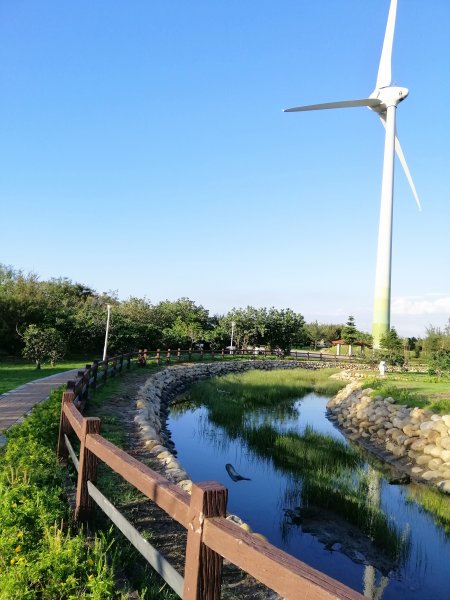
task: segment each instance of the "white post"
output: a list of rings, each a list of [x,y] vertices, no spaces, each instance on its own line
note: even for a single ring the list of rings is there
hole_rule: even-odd
[[[103,361],[106,359],[107,353],[108,338],[109,332],[110,321],[110,317],[111,305],[107,303],[107,321],[106,326],[105,339],[103,357]]]
[[[232,327],[231,332],[230,351],[230,354],[232,354],[234,353],[233,348],[233,339],[234,335],[235,321],[232,321],[231,323]]]

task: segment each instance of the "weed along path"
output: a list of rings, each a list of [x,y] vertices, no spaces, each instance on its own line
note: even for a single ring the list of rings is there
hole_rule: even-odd
[[[433,487],[409,482],[403,473],[377,459],[349,441],[327,417],[327,405],[332,390],[320,374],[314,382],[307,372],[303,385],[296,379],[297,393],[293,394],[288,380],[295,377],[294,372],[270,373],[254,371],[241,375],[229,375],[196,383],[171,405],[167,425],[178,462],[194,481],[212,479],[225,483],[229,491],[228,510],[237,515],[253,530],[266,536],[271,543],[372,599],[447,600],[450,596],[448,569],[450,562],[450,498]]]
[[[4,445],[5,441],[5,437],[1,433],[22,419],[25,415],[29,413],[36,404],[45,400],[49,397],[51,390],[59,387],[76,376],[78,369],[66,371],[27,383],[0,396],[0,445]]]

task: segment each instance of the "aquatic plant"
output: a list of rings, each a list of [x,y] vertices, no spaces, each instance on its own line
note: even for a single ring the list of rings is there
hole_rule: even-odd
[[[447,535],[450,535],[450,497],[439,490],[431,488],[427,486],[421,486],[416,485],[409,486],[406,501],[410,503],[415,502],[421,511],[428,513],[438,525],[440,525]]]

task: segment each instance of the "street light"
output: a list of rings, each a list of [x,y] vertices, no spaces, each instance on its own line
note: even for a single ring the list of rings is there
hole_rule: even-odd
[[[235,353],[232,351],[234,350],[233,345],[234,329],[236,324],[235,321],[232,321],[231,323],[232,327],[231,332],[230,351],[230,355],[231,354]]]
[[[105,339],[103,357],[103,361],[105,361],[107,354],[107,350],[108,340],[110,321],[110,317],[111,305],[107,303],[107,321],[106,326]]]

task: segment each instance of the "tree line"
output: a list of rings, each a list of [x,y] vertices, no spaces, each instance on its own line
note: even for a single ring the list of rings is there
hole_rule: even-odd
[[[354,317],[350,316],[346,324],[334,324],[306,323],[303,316],[289,308],[234,308],[224,315],[210,314],[207,309],[188,298],[181,298],[174,301],[165,300],[154,304],[147,298],[132,297],[120,301],[115,292],[99,293],[88,286],[63,278],[54,278],[42,282],[36,274],[26,274],[11,267],[0,264],[0,355],[25,356],[37,362],[49,361],[55,362],[65,355],[100,356],[104,344],[107,304],[111,305],[111,322],[108,349],[110,355],[142,348],[157,349],[200,347],[215,350],[229,347],[233,338],[233,347],[245,349],[262,347],[287,353],[293,348],[317,348],[330,345],[332,341],[341,340],[351,348],[356,344],[363,348],[372,346],[371,335],[356,328]],[[450,370],[450,322],[443,330],[430,326],[424,339],[411,338],[401,339],[393,327],[382,342],[383,349],[380,355],[391,363],[401,364],[406,351],[415,351],[418,356],[423,349],[435,362],[436,371]]]
[[[4,265],[0,265],[0,353],[4,355],[19,355],[29,348],[28,356],[36,355],[36,347],[52,346],[55,350],[53,355],[45,358],[56,360],[63,354],[98,355],[103,347],[105,332],[107,305],[111,305],[111,321],[108,348],[110,354],[130,351],[145,347],[150,349],[187,348],[202,344],[204,348],[219,349],[230,345],[232,329],[235,346],[243,348],[263,345],[288,352],[293,346],[308,343],[308,336],[303,316],[290,309],[258,308],[233,309],[225,315],[211,315],[207,309],[187,297],[173,301],[165,300],[153,305],[147,298],[131,297],[125,300],[119,300],[116,293],[99,293],[87,286],[62,278],[55,278],[41,282],[36,274],[27,274]]]

